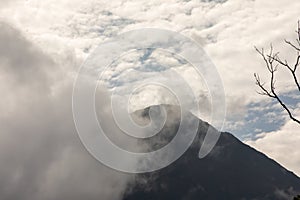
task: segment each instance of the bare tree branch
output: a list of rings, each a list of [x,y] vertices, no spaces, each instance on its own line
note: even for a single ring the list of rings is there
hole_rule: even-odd
[[[298,20],[298,28],[297,32],[298,36],[298,40],[300,41],[300,20]],[[299,44],[299,46],[300,46],[300,45]]]
[[[296,61],[294,65],[290,65],[287,60],[282,61],[279,56],[279,52],[274,53],[272,43],[270,46],[270,52],[267,54],[265,53],[263,47],[260,51],[256,46],[255,50],[260,54],[263,59],[268,70],[271,76],[270,81],[270,87],[269,91],[265,86],[265,83],[261,81],[260,77],[256,72],[254,75],[256,81],[256,85],[261,89],[261,92],[257,92],[261,95],[264,95],[277,100],[277,101],[284,109],[288,114],[290,118],[291,119],[299,124],[300,124],[300,120],[296,118],[288,107],[284,102],[278,95],[275,89],[275,85],[276,79],[275,74],[277,70],[278,66],[282,66],[288,69],[290,72],[298,89],[299,93],[300,91],[300,86],[296,72],[300,63],[300,21],[298,21],[297,38],[298,47],[292,43],[286,40],[284,41],[293,48],[297,52],[297,56]]]
[[[297,39],[296,40],[300,48],[300,19],[298,22],[298,28],[296,32],[297,34]]]
[[[278,54],[276,55],[277,54],[271,55],[267,55],[269,58],[274,60],[279,64],[286,67],[291,73],[293,77],[295,83],[299,92],[300,92],[300,85],[298,79],[296,75],[296,71],[300,63],[300,53],[298,52],[297,51],[297,56],[296,61],[293,67],[292,68],[286,60],[284,62],[279,58]]]
[[[291,119],[299,124],[300,124],[300,120],[299,120],[293,116],[293,115],[290,110],[283,102],[277,95],[275,97],[276,99],[286,111],[288,114],[290,118]]]
[[[300,51],[300,48],[294,45],[294,44],[287,40],[285,40],[286,43],[295,49],[295,50]]]
[[[256,92],[259,94],[268,96],[272,98],[275,98],[275,96],[271,94],[271,92],[269,91],[264,87],[265,83],[262,83],[258,74],[254,73],[254,76],[256,80],[256,85],[258,85],[262,91],[263,92]]]

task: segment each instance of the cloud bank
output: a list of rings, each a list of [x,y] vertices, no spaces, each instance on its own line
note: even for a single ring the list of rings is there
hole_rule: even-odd
[[[1,65],[0,88],[2,98],[0,105],[1,110],[0,121],[1,132],[0,137],[0,160],[1,164],[0,175],[0,187],[1,199],[46,199],[100,199],[119,199],[132,176],[115,171],[104,166],[89,155],[79,140],[75,128],[70,105],[73,80],[72,76],[61,76],[66,69],[61,66],[54,60],[45,54],[37,47],[24,38],[21,32],[2,22],[0,23],[1,31],[0,36],[1,44],[0,53],[2,61]]]

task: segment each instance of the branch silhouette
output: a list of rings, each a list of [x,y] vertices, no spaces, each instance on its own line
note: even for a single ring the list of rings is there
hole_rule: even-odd
[[[298,21],[298,27],[296,32],[297,34],[297,38],[296,40],[297,44],[293,44],[293,43],[285,39],[285,43],[291,47],[296,53],[297,54],[295,63],[291,65],[292,64],[289,64],[287,60],[282,60],[279,56],[279,52],[274,53],[273,47],[271,43],[270,47],[270,51],[269,53],[265,53],[264,49],[258,49],[256,46],[255,49],[261,56],[265,63],[266,67],[271,75],[270,82],[270,86],[269,90],[265,85],[265,82],[262,82],[259,75],[260,74],[254,73],[254,76],[256,81],[256,85],[260,88],[261,92],[257,92],[261,95],[264,95],[277,100],[277,101],[284,109],[288,114],[291,120],[295,121],[296,123],[300,124],[300,119],[296,118],[293,114],[291,110],[286,104],[279,96],[275,88],[276,79],[275,75],[279,66],[281,67],[285,67],[290,73],[299,92],[300,94],[300,86],[299,81],[297,75],[297,70],[299,66],[300,62],[300,21]]]

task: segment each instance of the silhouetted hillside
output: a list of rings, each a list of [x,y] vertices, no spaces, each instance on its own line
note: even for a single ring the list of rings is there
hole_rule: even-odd
[[[137,175],[135,183],[129,187],[127,192],[124,196],[123,200],[198,200],[223,199],[227,200],[244,199],[268,199],[272,200],[279,199],[290,199],[298,193],[300,193],[300,179],[296,175],[282,167],[278,163],[240,141],[231,134],[226,132],[222,133],[217,144],[207,157],[201,159],[197,158],[202,139],[205,135],[209,125],[205,122],[199,120],[199,126],[198,135],[190,149],[185,152],[183,156],[171,165],[159,171]],[[178,108],[174,106],[167,106],[168,114],[178,112]],[[147,113],[148,109],[136,112],[147,117]],[[178,126],[178,119],[174,125],[174,131]],[[173,130],[168,127],[168,131]],[[152,140],[160,140],[158,138]]]

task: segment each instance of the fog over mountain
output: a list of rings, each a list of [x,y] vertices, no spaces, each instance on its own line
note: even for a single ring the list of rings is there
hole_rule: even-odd
[[[171,165],[161,170],[154,172],[137,175],[134,182],[128,188],[123,200],[136,200],[140,199],[149,200],[155,199],[168,200],[176,199],[180,200],[211,199],[290,199],[300,192],[300,178],[260,152],[243,143],[231,134],[226,132],[222,133],[217,144],[207,157],[199,160],[198,153],[204,137],[209,126],[209,124],[199,119],[199,124],[198,135],[190,149],[179,159]],[[175,106],[167,106],[168,112],[176,115],[176,110],[179,111],[179,108]],[[170,135],[171,128],[166,130],[162,130],[161,134]],[[171,121],[175,131],[178,126],[178,121]],[[148,108],[142,112],[140,111],[136,113],[147,113]],[[154,138],[152,144],[156,143]],[[157,141],[161,141],[161,138],[157,139]]]

